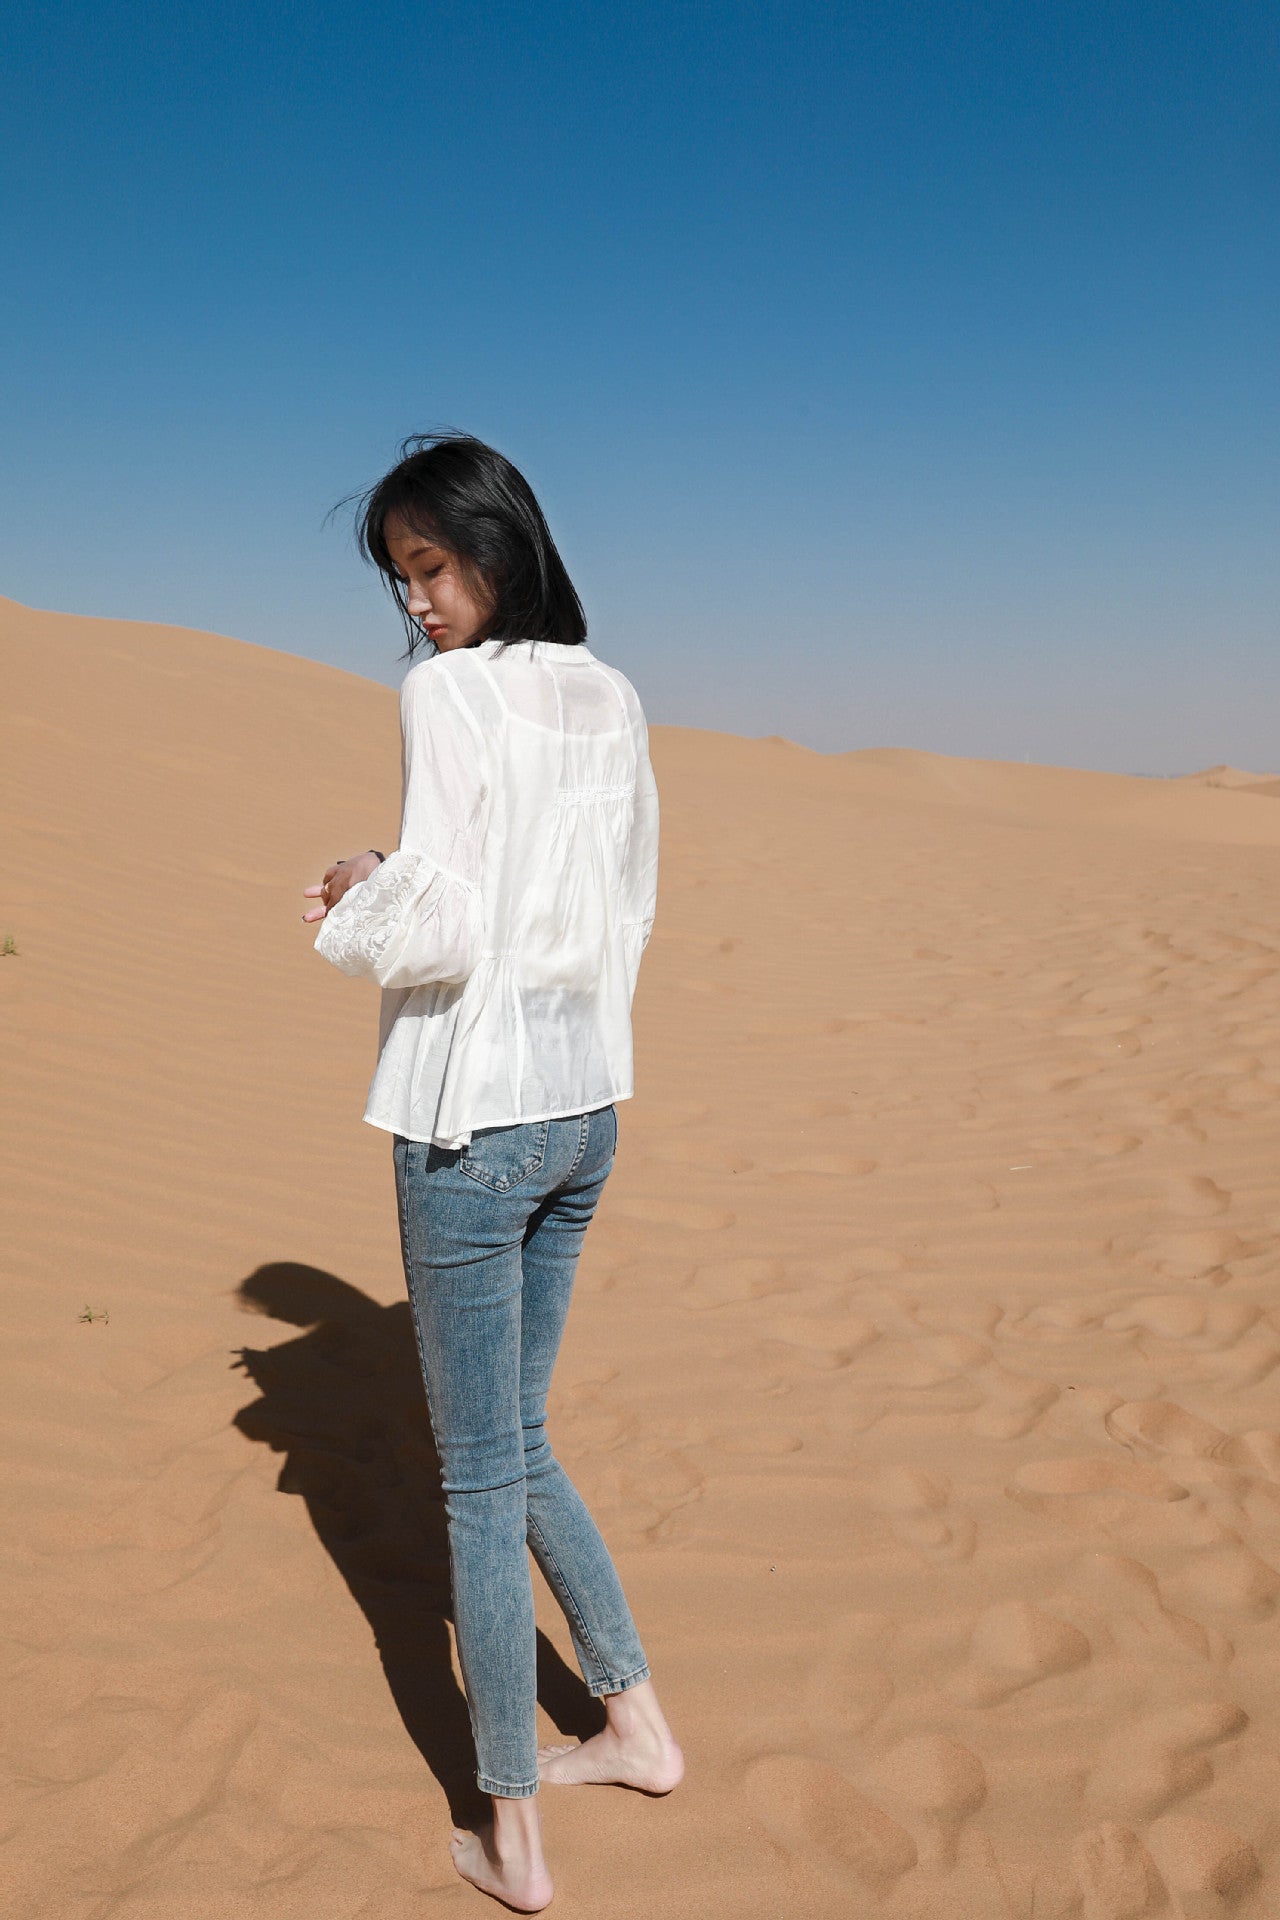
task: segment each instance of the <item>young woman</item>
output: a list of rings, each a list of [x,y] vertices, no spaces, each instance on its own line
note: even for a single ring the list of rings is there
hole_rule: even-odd
[[[493,1799],[493,1823],[474,1835],[455,1831],[450,1850],[462,1876],[519,1911],[538,1911],[552,1898],[535,1797],[540,1783],[615,1782],[662,1794],[680,1782],[683,1759],[660,1710],[637,1633],[605,1543],[546,1439],[546,1399],[583,1239],[614,1158],[617,1102],[633,1094],[630,1007],[655,905],[658,817],[644,715],[629,681],[587,650],[585,615],[529,486],[504,456],[470,437],[443,434],[406,443],[400,463],[360,501],[360,546],[387,581],[405,623],[411,656],[426,638],[431,655],[410,667],[401,692],[404,791],[400,848],[388,858],[373,850],[330,866],[304,919],[324,919],[315,947],[345,973],[374,978],[383,988],[379,1057],[364,1118],[392,1133],[404,1265],[446,1498],[456,1638],[477,1751],[479,1787]],[[606,1728],[581,1745],[536,1748],[535,1633],[529,1549],[564,1611],[587,1688],[604,1701]]]

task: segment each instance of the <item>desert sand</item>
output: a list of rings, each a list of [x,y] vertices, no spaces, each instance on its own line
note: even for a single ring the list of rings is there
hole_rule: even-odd
[[[1280,809],[1266,779],[1161,781],[889,751],[822,756],[787,743],[657,727],[652,741],[665,815],[660,915],[637,995],[638,1097],[622,1109],[620,1159],[586,1250],[554,1401],[552,1434],[612,1541],[691,1773],[669,1801],[592,1788],[543,1795],[557,1912],[597,1920],[1138,1920],[1268,1920],[1280,1910],[1280,889]],[[389,1139],[359,1121],[376,1039],[376,996],[314,955],[300,892],[335,855],[396,840],[398,749],[395,693],[351,675],[205,633],[29,612],[0,602],[5,850],[2,918],[4,1364],[4,1909],[18,1920],[417,1920],[496,1911],[452,1874],[447,1825],[473,1808],[464,1706],[451,1662],[443,1522],[399,1268]],[[555,1605],[541,1593],[547,1736],[593,1725]]]

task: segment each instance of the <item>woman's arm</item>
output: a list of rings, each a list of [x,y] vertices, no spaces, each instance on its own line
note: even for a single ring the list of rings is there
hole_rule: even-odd
[[[483,943],[482,850],[488,815],[489,785],[483,739],[470,716],[444,656],[411,670],[401,690],[404,800],[400,848],[363,880],[351,886],[326,914],[315,948],[346,974],[373,978],[385,988],[464,982],[477,965]]]
[[[648,751],[646,723],[640,715],[637,733],[637,766],[634,808],[622,880],[622,920],[632,995],[634,993],[641,955],[650,938],[656,907],[659,829],[659,807],[656,783]]]

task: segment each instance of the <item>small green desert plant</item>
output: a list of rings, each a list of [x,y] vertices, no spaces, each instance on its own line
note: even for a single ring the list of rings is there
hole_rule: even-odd
[[[78,1322],[91,1324],[100,1321],[104,1323],[109,1323],[109,1314],[107,1310],[95,1311],[87,1304],[78,1316]]]
[[[0,957],[17,956],[18,952],[13,935],[5,935],[3,941],[3,947],[0,951]]]

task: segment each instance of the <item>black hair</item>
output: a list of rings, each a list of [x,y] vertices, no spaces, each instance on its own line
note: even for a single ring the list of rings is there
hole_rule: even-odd
[[[401,444],[399,462],[377,484],[355,499],[357,540],[362,555],[379,569],[397,604],[406,633],[409,658],[426,637],[408,611],[406,591],[387,546],[387,524],[394,519],[456,555],[492,604],[482,636],[507,642],[543,640],[582,645],[588,632],[585,614],[536,499],[524,476],[501,453],[470,435],[445,431],[411,436]]]

